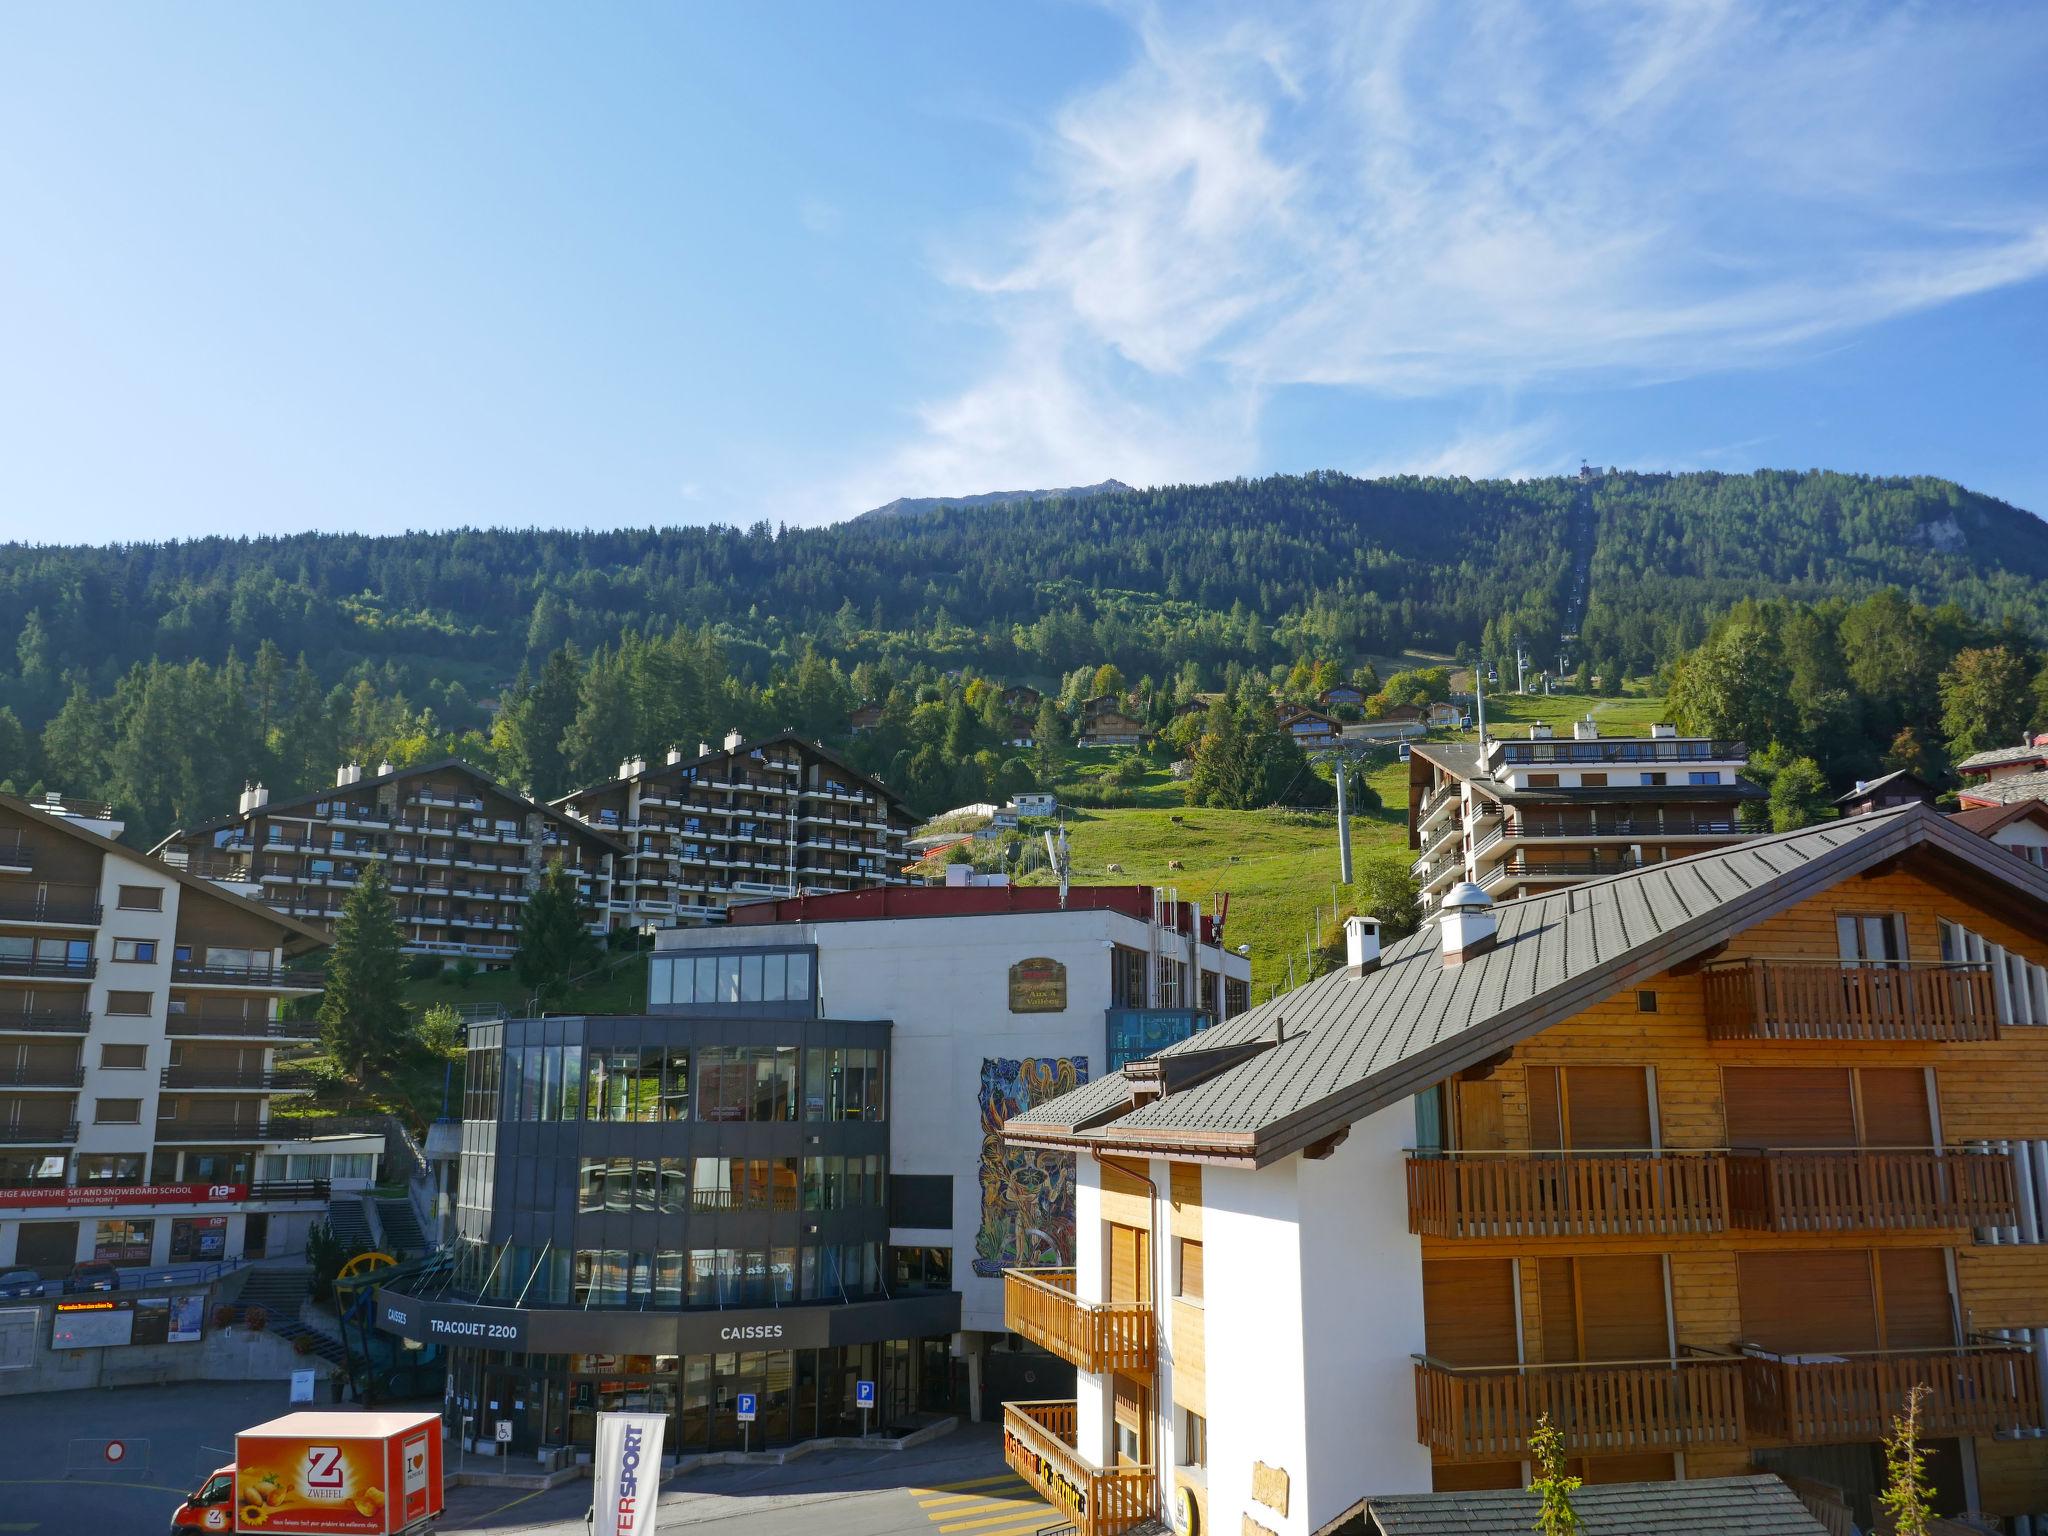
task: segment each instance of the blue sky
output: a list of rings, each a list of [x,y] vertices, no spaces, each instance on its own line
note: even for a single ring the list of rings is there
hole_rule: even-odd
[[[1121,480],[1141,484],[1321,468],[1513,476],[1598,464],[1739,470],[1761,466],[1939,473],[2048,514],[2048,9],[2026,6],[1377,2],[1366,5],[451,5],[10,7],[0,37],[0,538],[105,540],[300,529],[828,520],[898,496]]]

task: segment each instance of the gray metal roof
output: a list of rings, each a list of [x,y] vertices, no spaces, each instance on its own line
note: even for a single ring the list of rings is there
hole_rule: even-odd
[[[1411,756],[1421,756],[1460,779],[1487,777],[1483,752],[1475,739],[1469,742],[1411,742]]]
[[[1786,1484],[1773,1475],[1756,1475],[1676,1482],[1588,1485],[1572,1495],[1572,1503],[1587,1536],[1703,1536],[1707,1533],[1741,1532],[1743,1536],[1821,1536],[1825,1529]],[[1524,1536],[1533,1529],[1539,1495],[1525,1489],[1369,1497],[1325,1531],[1367,1536]]]
[[[2025,800],[2048,798],[2048,770],[2006,776],[1980,784],[1966,787],[1962,793],[1974,800],[1994,800],[2002,804],[2011,804]]]
[[[1361,978],[1337,970],[1162,1052],[1173,1056],[1279,1037],[1277,1044],[1177,1090],[1134,1106],[1128,1079],[1116,1072],[1010,1119],[1007,1132],[1020,1139],[1170,1149],[1258,1163],[1276,1160],[1707,948],[1734,932],[1861,869],[1927,842],[2032,896],[2036,912],[2048,911],[2048,876],[1948,822],[1923,805],[1913,804],[1737,844],[1496,906],[1495,946],[1454,966],[1445,966],[1434,921],[1385,950],[1379,968]]]
[[[1962,760],[1955,765],[1958,772],[1976,772],[2003,764],[2044,758],[2048,758],[2048,747],[2024,745],[2010,748],[1988,750],[1974,754]]]

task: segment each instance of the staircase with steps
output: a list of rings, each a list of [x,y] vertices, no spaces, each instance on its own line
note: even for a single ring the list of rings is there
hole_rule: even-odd
[[[328,1221],[333,1235],[345,1251],[375,1248],[375,1237],[364,1207],[364,1197],[358,1194],[344,1194],[331,1197],[328,1212]]]
[[[402,1198],[380,1198],[375,1201],[386,1244],[399,1253],[418,1255],[425,1252],[428,1245],[410,1201]]]
[[[309,1295],[311,1272],[303,1269],[258,1268],[250,1272],[234,1308],[236,1323],[245,1323],[250,1307],[260,1305],[267,1314],[266,1330],[289,1343],[302,1335],[310,1339],[309,1353],[332,1364],[341,1365],[346,1358],[340,1339],[301,1323],[300,1312]]]

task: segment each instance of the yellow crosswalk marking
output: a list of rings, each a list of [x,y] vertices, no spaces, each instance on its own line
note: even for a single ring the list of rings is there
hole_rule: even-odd
[[[916,1494],[940,1493],[982,1488],[1003,1483],[1023,1481],[1015,1472],[1005,1472],[1004,1474],[963,1481],[935,1485],[909,1490]]]
[[[942,1505],[966,1503],[982,1499],[999,1497],[1012,1493],[1028,1495],[1032,1494],[1030,1487],[1020,1479],[1005,1479],[1008,1486],[988,1488],[977,1492],[945,1494],[918,1499],[921,1508],[930,1508]]]
[[[1041,1503],[1020,1511],[1014,1509],[1006,1516],[992,1516],[987,1520],[965,1520],[955,1526],[940,1526],[940,1536],[959,1530],[973,1530],[979,1536],[1001,1536],[1013,1530],[1034,1530],[1043,1524],[1052,1508]],[[1001,1526],[1001,1532],[989,1530],[989,1526]]]
[[[934,1524],[944,1521],[939,1530],[966,1530],[971,1526],[985,1526],[988,1520],[977,1520],[976,1516],[992,1516],[996,1520],[1038,1507],[1037,1499],[1002,1499],[997,1503],[972,1503],[963,1509],[940,1509],[927,1518]]]
[[[1013,1472],[909,1490],[935,1530],[934,1536],[1031,1536],[1060,1517],[1026,1480]]]

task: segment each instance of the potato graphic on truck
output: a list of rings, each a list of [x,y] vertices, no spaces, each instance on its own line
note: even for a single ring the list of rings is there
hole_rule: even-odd
[[[443,1510],[440,1418],[432,1413],[350,1412],[293,1413],[237,1434],[235,1464],[217,1470],[174,1514],[172,1530],[261,1533],[265,1536],[406,1536],[429,1529]]]

